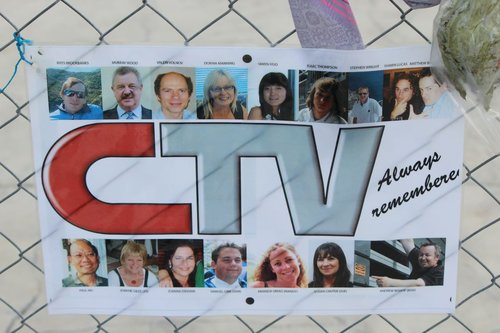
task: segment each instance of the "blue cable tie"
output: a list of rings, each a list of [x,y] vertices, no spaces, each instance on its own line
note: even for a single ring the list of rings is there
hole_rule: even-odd
[[[19,33],[15,32],[13,34],[14,39],[16,42],[16,46],[19,53],[20,57],[16,64],[14,68],[14,71],[11,77],[7,83],[4,87],[0,89],[0,93],[3,93],[5,90],[10,84],[14,78],[17,73],[18,68],[19,64],[23,61],[29,64],[30,65],[34,64],[33,63],[25,58],[25,45],[31,45],[33,41],[26,39],[24,39]]]

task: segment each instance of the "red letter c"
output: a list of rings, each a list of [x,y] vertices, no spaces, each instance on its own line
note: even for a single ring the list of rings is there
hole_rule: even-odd
[[[55,143],[48,153],[42,167],[42,181],[44,190],[48,199],[57,213],[73,225],[92,232],[110,234],[157,234],[192,233],[191,224],[191,204],[113,204],[100,201],[88,190],[85,177],[88,169],[97,160],[109,157],[155,157],[154,128],[152,123],[119,124],[95,124],[84,126],[67,133]]]

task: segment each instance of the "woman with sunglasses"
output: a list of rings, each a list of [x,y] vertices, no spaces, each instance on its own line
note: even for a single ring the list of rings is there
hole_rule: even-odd
[[[228,71],[220,69],[209,72],[204,83],[204,96],[202,104],[197,109],[197,115],[198,119],[248,119],[248,113],[246,109],[237,99],[238,94],[235,80]]]
[[[92,104],[88,104],[86,98],[87,94],[87,90],[82,80],[74,77],[69,77],[63,84],[60,93],[60,97],[62,98],[62,102],[55,111],[51,112],[50,118],[54,120],[78,120],[99,119],[103,119],[103,112],[100,106]]]

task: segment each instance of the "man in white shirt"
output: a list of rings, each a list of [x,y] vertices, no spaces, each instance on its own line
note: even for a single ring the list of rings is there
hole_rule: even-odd
[[[369,88],[365,86],[358,87],[358,94],[359,98],[357,102],[353,105],[352,114],[352,123],[369,123],[381,121],[382,113],[382,108],[379,103],[375,100],[369,97]]]
[[[231,289],[238,288],[245,288],[247,285],[246,281],[240,277],[243,269],[243,248],[233,243],[224,243],[212,251],[212,259],[211,266],[213,269],[215,274],[205,279],[205,287],[210,288],[227,288]]]

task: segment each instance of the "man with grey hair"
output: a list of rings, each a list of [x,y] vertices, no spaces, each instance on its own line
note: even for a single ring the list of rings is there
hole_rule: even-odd
[[[111,88],[118,104],[114,108],[104,111],[103,116],[104,119],[137,120],[138,119],[152,119],[152,111],[141,105],[141,97],[143,89],[142,80],[138,71],[134,67],[123,66],[116,69],[113,75],[112,84]]]

